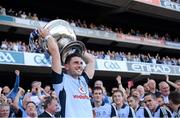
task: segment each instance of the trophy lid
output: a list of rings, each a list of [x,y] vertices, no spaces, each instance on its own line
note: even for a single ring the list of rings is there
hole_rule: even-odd
[[[54,38],[58,40],[59,39],[64,37],[68,37],[74,40],[76,40],[76,36],[72,28],[69,23],[70,22],[64,21],[66,20],[56,19],[58,20],[54,20],[48,23],[44,26],[44,28],[49,30],[49,32]]]

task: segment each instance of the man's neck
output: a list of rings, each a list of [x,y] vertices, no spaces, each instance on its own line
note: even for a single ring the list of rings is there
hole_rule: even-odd
[[[154,106],[154,110],[153,108],[152,112],[156,112],[156,110],[158,106],[157,104],[155,108]]]
[[[176,105],[175,108],[175,112],[179,112],[177,111],[180,110],[180,105]]]
[[[46,112],[51,116],[55,114],[51,112],[52,111],[46,110],[44,111]]]
[[[78,79],[79,77],[79,76],[71,74],[72,73],[67,72],[68,76],[69,75],[74,79]]]
[[[98,107],[102,105],[102,101],[97,101],[99,102],[95,101],[94,104],[95,107]]]
[[[116,104],[116,108],[119,109],[123,106],[124,103],[118,103],[120,104]]]

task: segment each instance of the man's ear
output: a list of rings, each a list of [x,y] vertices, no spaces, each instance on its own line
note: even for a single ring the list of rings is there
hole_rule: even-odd
[[[64,65],[65,70],[68,70],[69,69],[69,65],[67,64]]]

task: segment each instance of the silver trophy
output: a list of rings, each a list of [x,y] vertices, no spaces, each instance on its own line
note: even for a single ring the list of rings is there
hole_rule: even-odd
[[[61,57],[61,61],[63,65],[67,56],[73,53],[79,53],[83,55],[85,50],[85,45],[81,41],[77,41],[76,36],[72,28],[68,22],[64,20],[57,19],[50,22],[45,25],[44,28],[49,30],[50,35],[52,35],[55,39],[57,42],[59,49]],[[48,52],[47,42],[41,39],[40,38],[37,29],[30,34],[29,43],[30,41],[30,47],[32,51],[33,49],[37,44],[42,48],[43,52]]]

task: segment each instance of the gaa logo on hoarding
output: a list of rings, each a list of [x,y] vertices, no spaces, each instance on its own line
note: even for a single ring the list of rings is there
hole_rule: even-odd
[[[121,69],[120,65],[116,62],[109,61],[105,61],[107,62],[104,62],[104,66],[106,69],[113,70]]]
[[[40,25],[39,21],[35,20],[30,20],[30,22],[29,22],[32,26],[39,27]]]
[[[35,63],[38,64],[46,64],[44,65],[49,64],[50,64],[50,60],[47,60],[45,57],[45,56],[36,55],[34,58]]]
[[[7,52],[0,52],[0,62],[14,63],[15,63],[15,61],[11,54]]]

